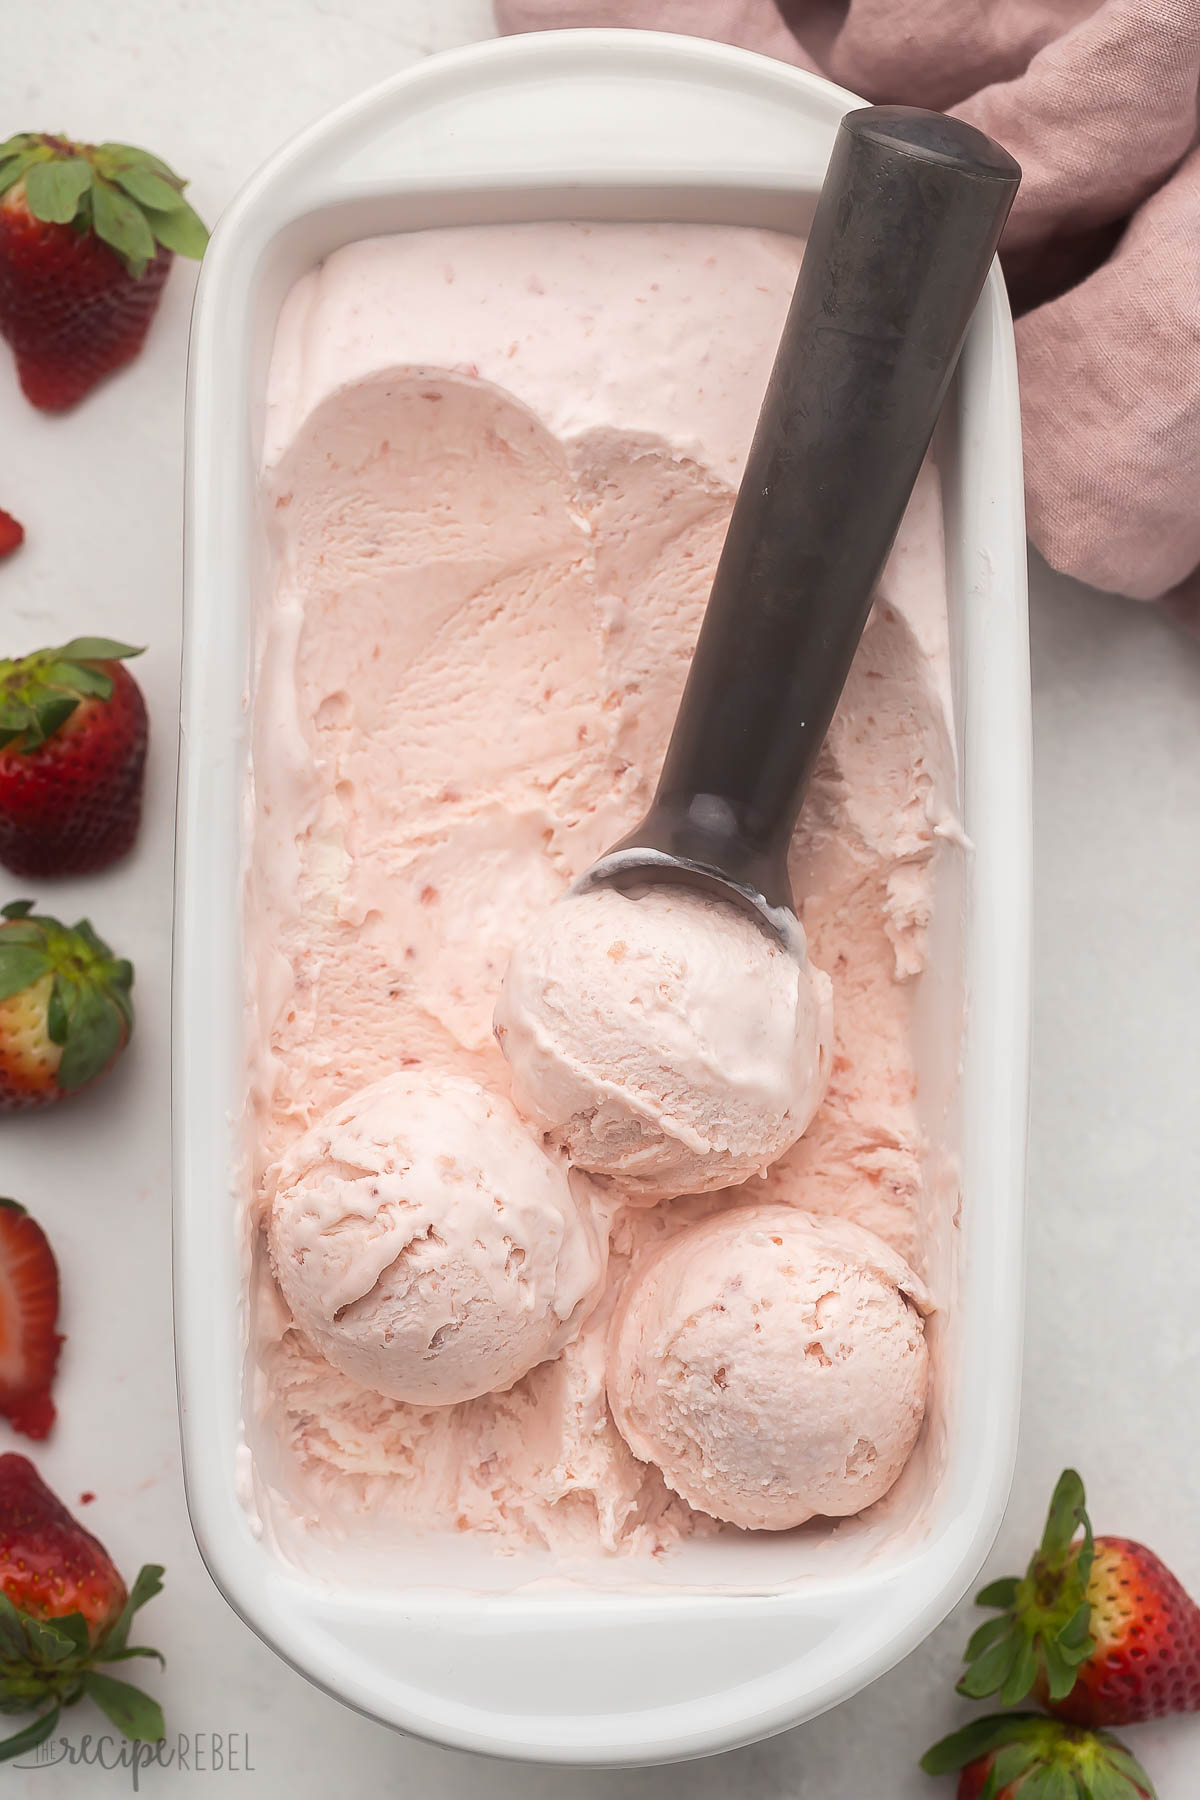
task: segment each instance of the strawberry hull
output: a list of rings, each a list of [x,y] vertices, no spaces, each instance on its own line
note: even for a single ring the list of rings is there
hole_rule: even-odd
[[[1117,1800],[1155,1800],[1153,1784],[1142,1766],[1124,1744],[1107,1732],[1083,1731],[1036,1713],[1013,1712],[975,1720],[932,1747],[921,1760],[921,1768],[932,1777],[960,1772],[955,1800]]]

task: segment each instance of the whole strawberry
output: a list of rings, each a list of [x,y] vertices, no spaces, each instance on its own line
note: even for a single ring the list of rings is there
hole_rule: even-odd
[[[115,956],[86,920],[69,929],[52,917],[33,915],[31,901],[16,901],[0,910],[0,1113],[49,1105],[83,1088],[103,1074],[119,1057],[133,1028],[132,964]]]
[[[20,133],[0,145],[0,332],[13,346],[21,388],[36,407],[56,411],[76,404],[100,380],[139,354],[175,253],[199,259],[207,242],[207,230],[182,194],[186,183],[160,160],[145,151],[117,143],[82,144],[54,134]]]
[[[1004,1705],[1015,1705],[1032,1692],[1057,1718],[1089,1726],[1127,1725],[1172,1714],[1200,1711],[1200,1610],[1155,1553],[1128,1539],[1093,1535],[1080,1476],[1068,1469],[1057,1484],[1041,1545],[1023,1578],[993,1582],[978,1595],[979,1605],[1002,1608],[1001,1615],[978,1628],[967,1647],[968,1668],[958,1690],[972,1699],[998,1692]]]
[[[101,638],[80,638],[60,647],[41,650],[16,660],[0,659],[0,861],[16,874],[36,878],[90,873],[107,866],[131,849],[140,823],[149,721],[142,692],[122,661],[141,652],[130,646]]]
[[[35,1440],[47,1437],[56,1417],[51,1391],[63,1338],[58,1334],[59,1280],[56,1260],[41,1226],[15,1201],[0,1197],[0,1414],[8,1419],[13,1429]]]
[[[934,1746],[922,1760],[921,1767],[932,1776],[961,1771],[956,1800],[1155,1800],[1155,1790],[1146,1772],[1122,1744],[1108,1734],[1082,1731],[1033,1713],[1015,1713],[977,1720]]]
[[[36,1747],[54,1731],[61,1709],[88,1695],[127,1738],[156,1742],[164,1735],[161,1707],[144,1693],[95,1667],[143,1656],[161,1657],[157,1651],[127,1644],[134,1613],[162,1589],[162,1567],[143,1566],[130,1594],[103,1546],[72,1517],[23,1455],[0,1455],[0,1712],[37,1711],[34,1721],[0,1744],[0,1760],[10,1759]]]
[[[25,535],[24,529],[20,522],[7,512],[0,508],[0,560],[13,553],[23,543]]]

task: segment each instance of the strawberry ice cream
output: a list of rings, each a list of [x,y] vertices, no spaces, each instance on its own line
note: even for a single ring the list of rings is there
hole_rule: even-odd
[[[568,896],[548,911],[513,951],[496,1012],[496,1033],[510,1066],[514,1102],[574,1164],[614,1180],[631,1202],[728,1187],[761,1173],[801,1136],[820,1103],[828,1077],[832,1028],[829,978],[809,964],[800,940],[793,951],[728,903],[672,886],[654,886],[632,896],[607,886]]]
[[[958,855],[939,488],[933,468],[922,473],[810,790],[790,862],[813,967],[805,980],[739,949],[723,979],[765,981],[768,1035],[748,1041],[732,1017],[708,1070],[675,997],[645,988],[658,908],[680,906],[704,956],[704,903],[603,897],[589,946],[597,979],[595,1031],[611,1032],[623,1107],[645,1108],[648,1131],[595,1190],[562,1164],[579,1146],[570,1080],[553,1119],[520,1121],[512,1101],[532,1105],[493,1036],[493,1015],[510,955],[583,871],[647,812],[803,248],[771,232],[703,224],[544,224],[437,229],[348,245],[297,284],[278,324],[265,417],[261,502],[268,533],[251,696],[253,853],[247,873],[248,1177],[255,1262],[246,1427],[255,1510],[302,1561],[365,1531],[402,1546],[448,1528],[493,1548],[648,1556],[717,1530],[699,1490],[676,1491],[667,1441],[618,1430],[605,1391],[610,1321],[660,1245],[761,1202],[865,1227],[921,1275],[955,1205],[918,1117],[914,1051],[940,862]],[[881,1371],[860,1435],[893,1471],[908,1429],[878,1411],[903,1391],[917,1417],[921,1291],[907,1274],[869,1288],[846,1252],[826,1353],[852,1341],[855,1297],[878,1299],[892,1325],[847,1366]],[[792,1509],[865,1505],[883,1486],[865,1470],[832,1482],[798,1446]],[[501,1028],[575,1030],[555,1013],[545,970],[528,968],[500,1005]],[[770,1458],[748,1435],[740,1478],[749,1494],[774,1492]],[[779,1342],[780,1398],[817,1395],[816,1367],[794,1370]],[[696,1155],[739,1185],[679,1198]],[[420,1250],[415,1292],[406,1208],[445,1240]],[[403,1143],[413,1155],[411,1178],[384,1168]],[[471,1175],[456,1199],[443,1156]],[[655,1042],[664,1048],[657,1092],[647,1065]],[[457,1293],[461,1331],[440,1337]]]
[[[536,1365],[559,1354],[577,1333],[603,1282],[604,1254],[580,1180],[538,1146],[507,1102],[463,1078],[398,1074],[381,1080],[336,1108],[290,1148],[280,1169],[268,1231],[271,1264],[294,1317],[333,1366],[383,1395],[417,1404],[448,1405],[510,1388]]]
[[[849,1516],[881,1498],[894,1483],[915,1445],[925,1409],[928,1358],[922,1321],[931,1299],[900,1256],[872,1234],[840,1218],[819,1218],[779,1203],[733,1208],[675,1236],[637,1265],[625,1283],[610,1337],[607,1390],[615,1422],[636,1456],[659,1467],[669,1485],[695,1508],[738,1526],[779,1530],[803,1524],[815,1515]]]

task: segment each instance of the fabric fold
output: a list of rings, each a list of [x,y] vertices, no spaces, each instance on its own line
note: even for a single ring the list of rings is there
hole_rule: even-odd
[[[1193,625],[1200,614],[1200,405],[1200,0],[905,0],[650,0],[495,0],[496,23],[505,32],[585,26],[644,27],[728,41],[821,73],[873,102],[897,102],[954,111],[1002,142],[1023,165],[1023,183],[1001,248],[1018,322],[1029,536],[1053,567],[1097,586],[1141,599],[1164,599],[1173,615]]]

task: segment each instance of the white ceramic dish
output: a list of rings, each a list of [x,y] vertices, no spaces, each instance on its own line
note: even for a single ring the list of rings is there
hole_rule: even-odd
[[[191,342],[185,628],[175,980],[175,1285],[179,1387],[189,1506],[204,1559],[232,1605],[280,1654],[329,1692],[376,1718],[446,1744],[509,1757],[578,1764],[645,1764],[713,1753],[795,1725],[861,1688],[915,1646],[968,1588],[1003,1514],[1015,1447],[1019,1381],[1029,968],[1030,723],[1019,421],[1012,331],[1002,280],[992,271],[939,434],[962,814],[974,851],[942,862],[931,973],[923,981],[921,1083],[931,1129],[961,1165],[961,1228],[943,1233],[940,1282],[951,1297],[937,1347],[939,1397],[924,1453],[900,1487],[891,1528],[808,1532],[727,1548],[696,1545],[637,1587],[531,1584],[518,1562],[491,1576],[458,1540],[369,1586],[332,1566],[307,1575],[282,1559],[242,1503],[250,1446],[240,1447],[248,1275],[240,1180],[244,1079],[241,893],[253,585],[264,564],[254,501],[268,353],[281,300],[294,280],[337,245],[368,235],[433,225],[553,217],[703,219],[804,231],[848,94],[800,71],[713,43],[640,32],[567,32],[483,44],[432,60],[364,95],[303,135],[265,167],[220,222],[202,272]]]

